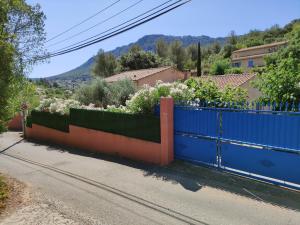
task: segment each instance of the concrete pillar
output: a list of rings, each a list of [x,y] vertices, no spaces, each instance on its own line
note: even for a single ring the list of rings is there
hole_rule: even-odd
[[[160,105],[160,114],[161,136],[161,155],[160,164],[163,165],[167,165],[171,163],[174,159],[174,102],[173,98],[172,98],[166,97],[168,98],[161,98]]]

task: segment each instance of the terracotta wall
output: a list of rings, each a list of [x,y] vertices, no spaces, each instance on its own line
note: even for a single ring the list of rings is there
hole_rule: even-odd
[[[135,160],[162,165],[166,165],[172,162],[174,157],[173,150],[173,98],[163,98],[161,101],[161,108],[160,112],[161,122],[161,143],[158,143],[127,137],[120,135],[104,132],[70,125],[68,133],[41,126],[33,123],[32,128],[26,128],[26,137],[32,139],[73,147],[84,150],[109,154],[116,155]]]
[[[19,114],[17,114],[8,124],[8,129],[14,131],[22,131],[22,116]]]

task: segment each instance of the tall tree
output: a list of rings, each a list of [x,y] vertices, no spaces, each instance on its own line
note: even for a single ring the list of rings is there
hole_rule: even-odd
[[[185,49],[182,45],[182,42],[181,42],[177,40],[177,41],[172,42],[170,46],[171,58],[173,62],[177,67],[177,69],[182,71],[184,68],[184,63],[186,59],[186,53]]]
[[[106,53],[102,50],[100,50],[96,58],[92,73],[96,76],[103,77],[107,77],[113,75],[117,69],[118,65],[117,61],[113,54],[109,53]]]
[[[151,52],[146,52],[142,50],[137,51],[137,49],[135,45],[132,49],[130,49],[128,53],[121,56],[120,61],[121,67],[122,65],[122,70],[134,70],[152,68],[158,67],[161,63],[159,57],[155,54]]]
[[[161,37],[156,43],[155,50],[157,55],[162,58],[167,58],[169,53],[169,47],[168,43],[163,39]]]
[[[0,107],[0,133],[3,129],[4,125],[9,118],[9,113],[8,104],[11,100],[11,96],[17,95],[19,93],[10,93],[10,88],[13,82],[15,82],[14,76],[20,75],[24,75],[26,70],[28,71],[30,67],[37,62],[37,54],[41,54],[42,50],[43,42],[45,38],[44,27],[44,20],[45,18],[38,5],[34,6],[30,6],[23,0],[1,0],[0,3]]]
[[[38,4],[32,6],[28,4],[23,0],[17,0],[13,1],[3,0],[9,2],[11,6],[8,15],[8,21],[6,25],[6,30],[10,35],[8,41],[14,46],[15,52],[14,56],[16,73],[23,75],[27,73],[31,70],[33,65],[41,62],[41,56],[47,55],[44,45],[46,38],[46,34],[44,28],[45,24],[44,23],[46,17],[42,11],[40,5]]]
[[[198,46],[198,50],[197,65],[197,76],[200,77],[202,73],[201,68],[201,45],[199,41]]]

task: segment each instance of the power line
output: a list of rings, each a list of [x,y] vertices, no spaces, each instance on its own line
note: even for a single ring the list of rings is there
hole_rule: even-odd
[[[174,10],[179,7],[191,1],[192,0],[187,0],[183,2],[182,1],[184,0],[179,0],[167,6],[143,18],[128,25],[110,33],[101,37],[94,39],[90,41],[66,50],[57,52],[51,53],[47,56],[42,57],[39,59],[44,59],[57,56],[66,54],[89,46],[100,42],[132,29],[150,21],[151,21],[169,12]]]
[[[140,22],[137,21],[133,23],[128,25],[102,37],[95,39],[91,41],[75,47],[65,50],[66,51],[57,52],[50,54],[50,58],[51,57],[57,56],[69,53],[89,46],[100,42],[115,36],[119,34],[123,33],[136,27],[148,22],[161,16],[185,4],[191,1],[192,0],[188,0],[180,4],[176,5],[171,8],[168,6],[146,17],[139,20]],[[184,0],[178,0],[177,2],[172,4],[173,5],[179,2],[181,2]],[[161,11],[163,11],[161,13],[157,14],[157,13]],[[164,10],[167,8],[169,8],[170,9]],[[158,15],[153,15],[156,14]]]
[[[116,1],[115,1],[111,4],[97,12],[91,16],[76,24],[64,31],[47,40],[46,43],[47,43],[57,38],[70,31],[84,23],[100,14],[101,13],[112,7],[116,4],[122,0],[118,0]]]
[[[144,1],[145,0],[140,0],[138,1],[121,11],[106,19],[86,29],[71,36],[67,38],[57,42],[46,47],[51,47],[67,41],[72,39],[92,29],[110,20],[119,15],[132,8],[140,3]]]
[[[83,40],[70,45],[55,51],[61,51],[77,45],[85,42],[94,38],[99,37],[103,34],[104,34],[119,27],[120,27],[125,24],[135,20],[136,19],[141,17],[159,8],[173,1],[174,0],[169,0],[141,14],[120,24],[102,32],[98,34]],[[182,0],[175,2],[173,5],[181,1],[184,1]],[[170,4],[169,6],[171,6]]]

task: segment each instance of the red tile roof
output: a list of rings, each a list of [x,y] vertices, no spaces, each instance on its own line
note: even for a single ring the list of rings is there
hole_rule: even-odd
[[[242,85],[252,79],[257,75],[253,73],[247,73],[243,74],[237,74],[219,75],[203,76],[199,79],[210,80],[214,81],[219,88],[223,89],[227,86],[236,87],[238,87]]]
[[[104,79],[106,80],[104,81],[110,82],[114,82],[119,80],[128,79],[135,81],[139,80],[148,76],[150,76],[154,74],[159,73],[165,70],[172,68],[173,67],[161,67],[159,68],[154,68],[138,70],[133,70],[120,73]]]

